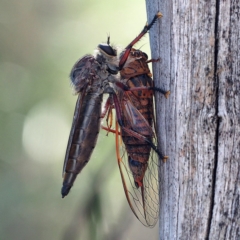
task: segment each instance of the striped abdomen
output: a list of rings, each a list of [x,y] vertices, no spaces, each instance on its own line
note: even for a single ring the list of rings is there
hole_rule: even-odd
[[[153,94],[151,90],[137,90],[139,91],[129,92],[124,95],[123,101],[130,101],[133,106],[141,113],[142,117],[136,115],[131,124],[130,124],[123,110],[123,123],[124,127],[129,128],[145,137],[152,142],[153,132],[151,128],[153,123]],[[128,158],[129,166],[133,174],[136,186],[141,186],[143,177],[148,165],[147,163],[150,155],[151,149],[151,145],[145,141],[143,141],[135,137],[128,133],[123,130],[122,133],[122,138],[127,150],[128,154]],[[153,85],[153,80],[147,74],[143,74],[130,78],[126,83],[130,88],[135,87],[149,87]],[[134,123],[134,129],[130,126]]]
[[[68,146],[67,148],[64,166],[64,178],[62,190],[62,197],[66,196],[70,190],[76,178],[77,174],[79,174],[83,168],[89,160],[95,146],[100,127],[101,106],[102,100],[102,94],[94,93],[87,93],[84,98],[81,107],[80,104],[81,96],[79,95],[76,105],[72,127],[69,138]]]

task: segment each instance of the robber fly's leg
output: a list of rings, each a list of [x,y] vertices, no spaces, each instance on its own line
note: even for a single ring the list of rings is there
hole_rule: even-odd
[[[122,130],[123,130],[129,134],[130,135],[138,139],[139,140],[146,142],[147,144],[151,146],[151,147],[159,156],[164,162],[168,157],[163,155],[157,148],[151,140],[140,134],[134,131],[123,126],[121,126]]]
[[[163,155],[157,148],[151,140],[144,136],[130,129],[123,126],[121,110],[120,109],[120,105],[117,97],[116,94],[113,94],[113,99],[116,111],[117,119],[119,124],[122,129],[130,135],[144,142],[145,142],[150,145],[153,149],[159,156],[163,161],[167,161],[165,160],[169,157]]]
[[[115,132],[117,131],[111,128],[112,126],[112,110],[114,107],[113,108],[113,103],[112,94],[110,94],[105,104],[103,111],[101,115],[101,118],[104,118],[106,115],[107,113],[106,123],[107,121],[107,127],[106,127],[102,125],[101,126],[102,129],[108,132],[112,132],[112,133],[120,135],[120,132]],[[110,118],[110,122],[109,124],[109,120]]]
[[[144,87],[146,86],[140,87],[134,87],[130,88],[121,82],[120,81],[116,81],[115,84],[124,91],[130,91],[130,92],[142,90],[150,90],[157,91],[163,94],[164,94],[165,98],[168,98],[169,94],[170,96],[170,91],[166,91],[160,88],[156,87]]]
[[[163,16],[159,11],[154,17],[150,24],[146,24],[143,29],[137,37],[124,49],[131,49],[135,43],[137,43],[151,28],[158,18],[161,18]]]
[[[129,134],[130,135],[140,140],[145,142],[150,145],[153,150],[159,155],[160,159],[161,159],[165,162],[167,160],[168,156],[164,156],[161,152],[154,144],[151,140],[140,134],[134,131],[123,126],[121,126],[122,130],[123,130]]]
[[[107,113],[106,123],[107,121],[107,127],[105,127],[102,125],[101,124],[101,128],[107,131],[107,132],[111,132],[115,133],[116,131],[111,129],[112,125],[112,111],[113,105],[112,96],[110,95],[107,100],[105,104],[104,108],[101,115],[101,118],[104,118],[106,115]],[[109,121],[110,118],[110,123]]]
[[[130,92],[141,90],[150,90],[157,91],[161,93],[166,97],[164,98],[168,98],[169,94],[170,96],[170,91],[166,91],[160,88],[156,87],[132,87],[134,88],[130,88],[126,91],[132,91]]]
[[[118,132],[114,129],[109,128],[102,125],[101,124],[101,128],[106,131],[109,132],[120,135],[120,132]],[[108,135],[108,134],[107,133],[107,135]]]
[[[114,107],[110,106],[110,108],[108,112],[106,120],[107,121],[107,125],[111,130],[112,126],[113,119],[112,112],[112,108]],[[110,122],[109,120],[110,118]]]
[[[104,106],[104,108],[101,114],[101,118],[104,118],[106,115],[109,109],[112,104],[112,98],[113,97],[109,96]]]
[[[154,17],[150,24],[146,24],[140,34],[125,48],[125,51],[120,60],[119,65],[119,67],[120,71],[123,67],[129,55],[131,50],[135,43],[137,43],[150,29],[156,21],[157,19],[162,17],[162,15],[159,11]]]

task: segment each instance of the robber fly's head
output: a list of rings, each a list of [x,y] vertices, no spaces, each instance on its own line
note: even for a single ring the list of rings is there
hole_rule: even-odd
[[[110,37],[108,37],[108,39],[107,43],[102,43],[98,45],[97,56],[96,55],[97,62],[98,60],[100,64],[104,63],[107,65],[107,69],[109,73],[113,74],[117,74],[119,70],[118,66],[119,62],[118,64],[117,50],[113,47],[110,44]]]

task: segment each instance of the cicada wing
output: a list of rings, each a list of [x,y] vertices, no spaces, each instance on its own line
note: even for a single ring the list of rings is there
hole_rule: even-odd
[[[159,216],[159,156],[157,152],[151,148],[150,157],[149,156],[148,166],[143,179],[143,185],[145,193],[144,194],[145,210],[146,214],[145,218],[147,223],[150,226],[154,226],[158,220]],[[153,141],[156,147],[157,145],[157,141],[155,137],[154,136]]]
[[[122,139],[121,134],[115,134],[116,140],[116,149],[118,164],[125,193],[127,200],[132,211],[142,224],[148,227],[154,227],[158,220],[159,212],[159,182],[158,177],[159,157],[157,153],[152,149],[151,149],[147,165],[148,166],[144,174],[143,181],[143,185],[138,187],[135,184],[134,178],[131,170],[129,166],[129,158],[128,153]],[[116,122],[116,132],[118,132],[118,125]],[[157,144],[156,139],[154,139],[155,144]],[[142,154],[140,150],[139,149],[139,154]]]

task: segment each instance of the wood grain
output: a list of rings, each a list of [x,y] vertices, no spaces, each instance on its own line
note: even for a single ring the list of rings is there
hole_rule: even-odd
[[[211,1],[172,1],[148,0],[146,4],[149,21],[158,10],[163,13],[163,18],[150,30],[150,38],[152,58],[161,58],[160,62],[153,63],[153,74],[155,85],[172,92],[167,101],[161,94],[156,94],[156,107],[160,148],[169,158],[168,163],[161,163],[160,172],[160,239],[240,239],[240,212],[239,208],[240,182],[240,4],[239,0]]]

